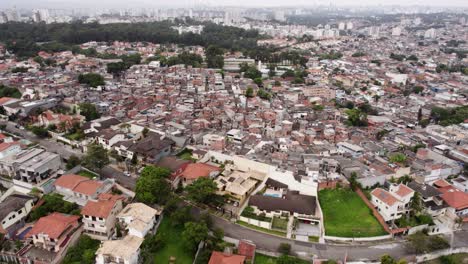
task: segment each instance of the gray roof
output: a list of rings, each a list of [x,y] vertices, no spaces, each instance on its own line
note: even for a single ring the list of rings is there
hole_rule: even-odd
[[[408,184],[408,187],[419,193],[424,197],[422,198],[427,198],[441,195],[441,192],[439,191],[434,187],[430,185],[426,184],[421,184],[414,181],[413,181]]]
[[[0,220],[3,220],[10,212],[19,210],[19,209],[23,208],[27,201],[34,199],[35,198],[26,195],[14,194],[13,194],[9,196],[2,202],[1,201],[0,212]]]
[[[312,196],[302,195],[295,191],[290,191],[282,198],[259,195],[253,195],[249,201],[249,205],[256,206],[259,210],[272,211],[277,211],[277,210],[293,212],[301,214],[315,215],[316,209],[316,197]]]

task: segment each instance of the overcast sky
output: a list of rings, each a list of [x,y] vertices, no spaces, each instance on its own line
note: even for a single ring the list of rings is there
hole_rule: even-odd
[[[0,0],[0,8],[10,8],[14,6],[18,8],[109,8],[127,8],[150,7],[173,6],[177,7],[206,5],[213,6],[225,5],[234,6],[307,6],[319,4],[332,4],[337,6],[344,5],[415,5],[442,6],[461,6],[468,7],[468,0],[416,0],[412,1],[404,0],[334,0],[330,1],[324,0],[174,0],[170,1],[164,0]]]

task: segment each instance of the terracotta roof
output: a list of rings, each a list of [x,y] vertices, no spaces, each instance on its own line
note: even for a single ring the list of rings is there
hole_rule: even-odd
[[[20,143],[18,142],[9,142],[7,143],[3,142],[5,143],[0,143],[0,151],[3,151],[14,145],[18,145]]]
[[[241,256],[246,256],[247,259],[253,259],[256,249],[256,245],[254,244],[250,241],[244,240],[240,240],[238,247],[238,254],[243,255]]]
[[[208,263],[209,264],[243,264],[245,261],[246,257],[244,256],[237,255],[233,254],[228,254],[216,251],[213,251],[210,259]]]
[[[376,197],[380,200],[386,204],[391,206],[397,202],[398,202],[398,199],[392,195],[392,194],[385,190],[380,188],[375,188],[371,193],[371,195]]]
[[[60,237],[65,231],[73,225],[78,223],[79,216],[69,215],[58,213],[55,212],[47,216],[42,217],[36,222],[31,230],[27,233],[26,237],[30,237],[34,235],[41,234],[41,233],[46,234],[51,238],[55,239]]]
[[[398,189],[395,193],[399,196],[401,197],[405,197],[405,196],[409,195],[414,192],[414,191],[405,185],[403,184],[399,184]]]
[[[57,179],[54,183],[55,186],[59,186],[67,189],[71,189],[72,191],[81,193],[87,195],[91,195],[95,193],[103,184],[102,183],[88,178],[83,176],[71,174],[67,175],[64,175]]]
[[[1,97],[0,100],[0,105],[2,105],[10,101],[15,99],[16,98],[6,97]]]
[[[180,174],[179,175],[186,179],[196,179],[202,177],[208,177],[213,172],[220,171],[220,168],[210,165],[202,163],[190,163],[192,164],[187,164]]]
[[[444,187],[448,187],[452,185],[446,181],[442,179],[440,179],[436,181],[432,184],[435,186],[440,188]]]
[[[123,199],[123,197],[109,194],[104,194],[106,195],[100,195],[98,200],[96,201],[88,201],[84,207],[82,208],[81,213],[82,215],[93,216],[103,218],[107,218],[112,210],[119,199]]]
[[[441,197],[449,206],[458,210],[464,209],[468,208],[468,194],[454,188],[449,190],[444,193]]]

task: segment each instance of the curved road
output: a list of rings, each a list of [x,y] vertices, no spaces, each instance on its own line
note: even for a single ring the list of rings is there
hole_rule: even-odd
[[[212,217],[214,226],[222,229],[227,237],[238,239],[245,239],[253,241],[257,246],[257,248],[272,252],[276,252],[281,243],[288,243],[292,245],[292,250],[299,255],[312,257],[314,255],[319,258],[336,259],[342,259],[347,255],[349,260],[378,260],[383,254],[388,254],[395,258],[405,258],[411,261],[415,256],[408,253],[405,247],[405,241],[397,239],[393,241],[371,243],[367,242],[361,245],[355,244],[345,244],[341,245],[312,243],[292,240],[253,230],[228,221],[223,218],[216,217]],[[453,248],[468,246],[468,230],[465,228],[454,233]],[[450,235],[446,238],[450,241]]]

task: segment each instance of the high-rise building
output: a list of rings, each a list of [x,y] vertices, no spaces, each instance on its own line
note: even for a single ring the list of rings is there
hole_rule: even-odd
[[[352,22],[348,22],[346,26],[347,31],[348,30],[352,30],[354,25],[353,24]]]
[[[378,37],[380,33],[380,28],[377,26],[372,26],[371,28],[370,26],[368,32],[369,36],[376,37]]]
[[[426,30],[424,34],[424,38],[431,39],[435,38],[436,36],[436,30],[433,28]]]
[[[392,36],[400,36],[402,32],[402,31],[401,27],[396,27],[392,29]]]
[[[340,22],[338,25],[338,29],[341,30],[345,30],[346,28],[346,24],[344,22]]]

